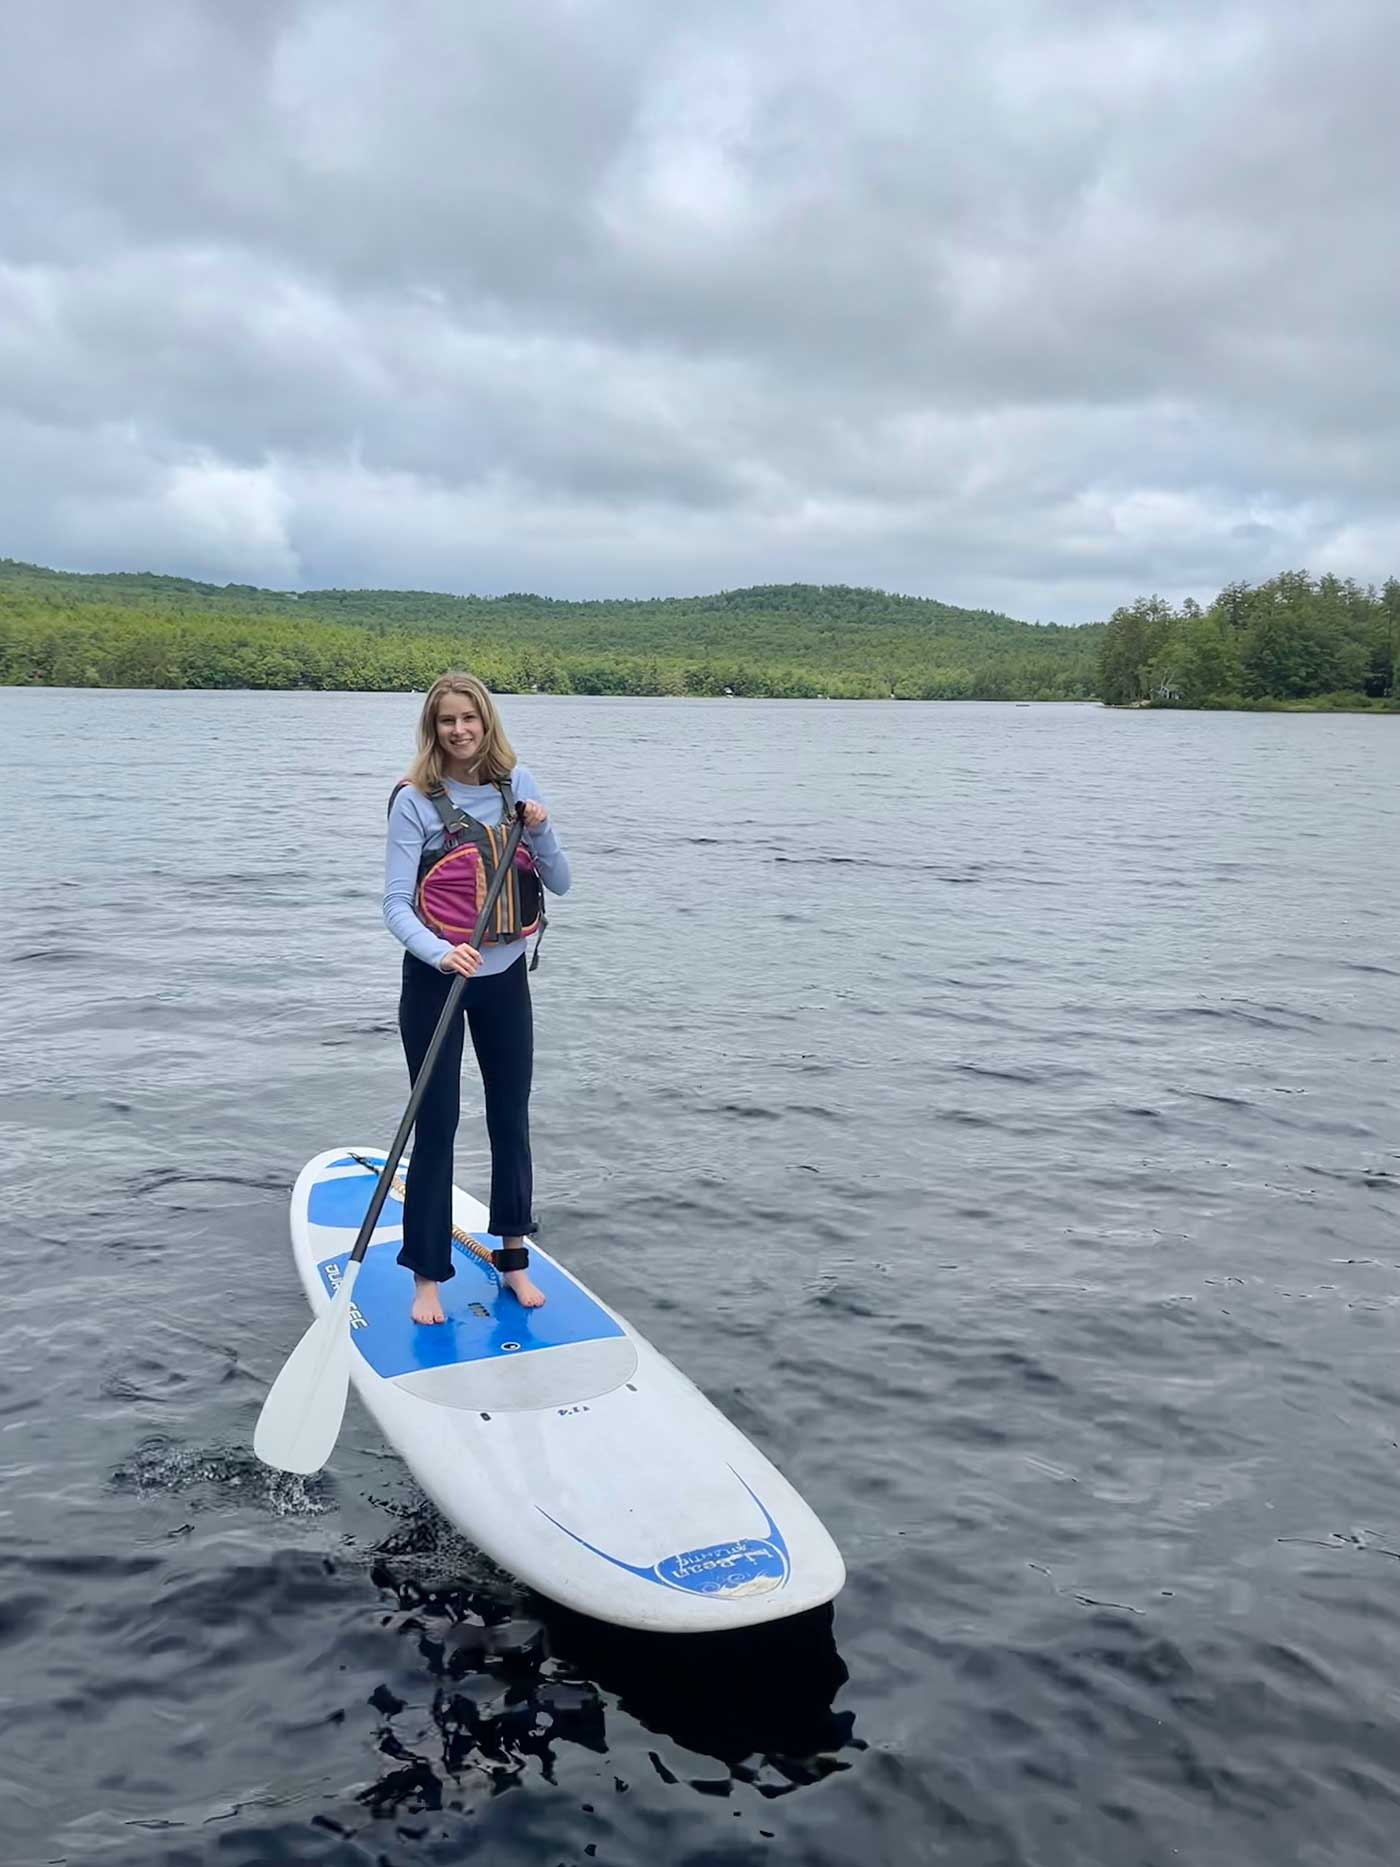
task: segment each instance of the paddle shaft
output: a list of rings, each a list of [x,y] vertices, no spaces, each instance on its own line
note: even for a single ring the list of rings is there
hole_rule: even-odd
[[[386,1158],[350,1256],[354,1263],[362,1261],[386,1200],[396,1170],[451,1023],[469,979],[464,975],[456,974],[411,1091],[410,1098]],[[467,944],[479,950],[500,894],[509,877],[524,830],[523,804],[516,804],[516,820]]]

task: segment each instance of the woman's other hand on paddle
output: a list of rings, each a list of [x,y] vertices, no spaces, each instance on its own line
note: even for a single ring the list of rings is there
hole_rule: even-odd
[[[546,807],[535,799],[523,800],[523,818],[526,829],[538,829],[548,821],[548,813]]]
[[[481,964],[481,953],[465,942],[454,947],[439,960],[439,969],[445,972],[455,972],[470,980]]]

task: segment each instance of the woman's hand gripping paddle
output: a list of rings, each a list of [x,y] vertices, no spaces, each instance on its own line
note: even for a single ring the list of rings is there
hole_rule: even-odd
[[[333,1450],[343,1421],[350,1369],[352,1296],[355,1282],[430,1078],[467,981],[460,973],[453,981],[402,1118],[362,1222],[348,1263],[331,1305],[312,1322],[282,1368],[264,1402],[255,1431],[254,1450],[263,1463],[289,1472],[309,1474],[321,1469]],[[516,817],[468,943],[479,949],[502,889],[511,872],[525,826],[523,805],[517,805]]]

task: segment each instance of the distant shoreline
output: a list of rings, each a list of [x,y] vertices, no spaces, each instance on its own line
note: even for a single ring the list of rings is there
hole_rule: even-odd
[[[446,668],[467,667],[496,692],[850,699],[1092,701],[1098,697],[1100,625],[1042,625],[935,601],[840,585],[771,584],[691,598],[572,602],[519,593],[486,599],[397,590],[298,592],[296,600],[244,586],[217,587],[160,575],[76,574],[0,559],[0,683],[112,688],[425,690]]]
[[[1332,578],[1288,572],[1257,588],[1230,585],[1208,612],[1147,597],[1117,610],[1106,624],[1044,625],[914,597],[842,585],[768,584],[703,597],[574,602],[519,593],[485,599],[400,590],[274,592],[236,584],[219,587],[156,574],[78,574],[0,558],[0,686],[129,691],[425,692],[447,668],[468,668],[497,694],[849,701],[970,701],[1002,704],[1102,704],[1115,710],[1400,713],[1400,580],[1378,592]]]
[[[1206,703],[1195,706],[1180,702],[1162,702],[1151,700],[1126,703],[1098,702],[1106,710],[1115,712],[1192,713],[1229,713],[1242,714],[1265,713],[1367,713],[1400,715],[1400,696],[1374,698],[1361,695],[1344,695],[1335,697],[1323,696],[1307,699],[1239,699],[1230,703]]]
[[[1180,703],[1149,701],[1113,704],[1094,697],[1044,697],[1025,699],[978,696],[937,698],[902,695],[777,694],[765,693],[588,692],[490,687],[502,699],[702,701],[717,704],[727,701],[745,702],[941,706],[988,705],[1011,709],[1035,707],[1096,707],[1113,713],[1240,714],[1279,713],[1304,714],[1365,714],[1400,717],[1400,698],[1339,697],[1304,700],[1240,700],[1237,704],[1192,706]],[[26,681],[0,681],[0,692],[135,693],[264,694],[302,695],[319,693],[366,696],[390,694],[421,699],[424,689],[355,686],[191,684],[115,684]]]
[[[1012,708],[1045,707],[1101,707],[1106,704],[1094,697],[1016,699],[981,696],[931,698],[903,695],[874,695],[603,691],[547,690],[498,687],[488,682],[488,691],[500,699],[702,701],[707,703],[746,702],[888,705],[984,705]],[[0,692],[134,693],[267,694],[301,695],[305,694],[388,695],[422,699],[425,688],[342,686],[236,686],[225,683],[202,685],[148,685],[0,680]]]

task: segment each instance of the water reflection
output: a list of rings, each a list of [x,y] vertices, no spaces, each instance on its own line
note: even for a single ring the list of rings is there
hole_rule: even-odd
[[[609,1754],[608,1717],[613,1711],[686,1752],[715,1759],[719,1773],[680,1778],[654,1750],[650,1767],[668,1785],[684,1781],[699,1794],[725,1795],[740,1782],[772,1799],[850,1767],[842,1753],[860,1750],[852,1712],[836,1712],[833,1702],[849,1676],[836,1648],[831,1606],[757,1629],[687,1636],[635,1632],[601,1623],[533,1597],[513,1598],[494,1583],[426,1589],[410,1558],[384,1557],[371,1569],[372,1578],[396,1603],[399,1632],[415,1644],[420,1664],[431,1680],[431,1742],[415,1712],[419,1736],[407,1740],[398,1721],[408,1701],[381,1684],[370,1700],[382,1717],[377,1744],[389,1767],[358,1799],[378,1817],[439,1808],[476,1778],[493,1792],[513,1786],[531,1764],[551,1783],[564,1748],[572,1745],[600,1756]]]

